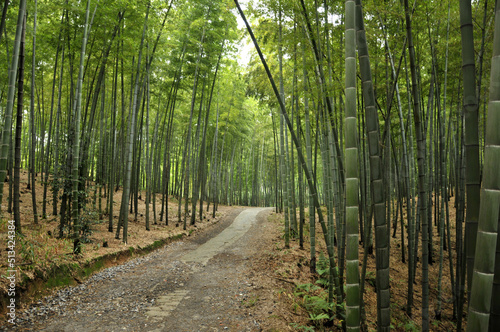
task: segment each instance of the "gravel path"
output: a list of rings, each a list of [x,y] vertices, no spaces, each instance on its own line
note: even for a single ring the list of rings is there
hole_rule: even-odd
[[[35,303],[22,312],[18,312],[17,331],[224,331],[261,331],[260,325],[247,308],[246,304],[250,301],[249,293],[257,287],[251,280],[253,273],[249,268],[249,258],[261,251],[259,239],[260,232],[259,227],[271,210],[254,208],[244,210],[235,208],[224,220],[191,239],[173,243],[147,255],[129,261],[122,265],[106,269],[96,274],[79,286],[64,288],[53,295]],[[0,330],[4,331],[8,327],[2,326]]]

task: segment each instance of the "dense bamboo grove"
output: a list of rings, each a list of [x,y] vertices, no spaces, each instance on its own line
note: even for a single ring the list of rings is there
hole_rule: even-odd
[[[377,330],[392,329],[391,264],[404,264],[407,271],[405,314],[425,331],[432,328],[431,321],[445,319],[453,321],[457,330],[463,330],[465,317],[469,331],[493,331],[499,318],[500,243],[496,236],[500,220],[499,93],[500,16],[495,1],[385,1],[381,2],[297,0],[235,2],[228,0],[73,1],[5,1],[2,5],[0,28],[0,57],[1,61],[0,110],[2,125],[0,157],[0,198],[3,220],[14,218],[17,232],[56,215],[59,221],[59,236],[73,239],[75,255],[79,253],[86,221],[82,215],[90,211],[126,244],[129,220],[137,219],[139,199],[146,201],[146,229],[160,222],[187,228],[216,213],[218,205],[273,206],[284,215],[284,247],[309,242],[311,276],[316,274],[319,255],[327,255],[327,313],[323,321],[348,330],[367,329],[364,302],[366,274],[374,273],[377,292]],[[20,222],[20,169],[29,170],[28,188],[32,188],[33,220]],[[42,209],[36,209],[35,182],[43,183]],[[238,59],[238,49],[248,41],[253,47],[248,59]],[[421,317],[415,317],[415,288],[421,289]],[[120,210],[112,209],[117,189],[123,189]],[[375,255],[375,271],[367,271],[367,256]],[[428,281],[437,264],[438,284]],[[325,253],[317,251],[316,241],[324,241]],[[443,277],[451,283],[451,293],[444,290]],[[167,201],[176,201],[177,209],[169,211]],[[397,246],[401,255],[395,258],[390,249]],[[454,314],[444,318],[445,306]]]

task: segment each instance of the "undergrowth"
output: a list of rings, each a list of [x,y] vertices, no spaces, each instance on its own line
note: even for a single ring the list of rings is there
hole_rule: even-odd
[[[333,315],[335,307],[335,303],[328,303],[328,292],[329,282],[328,278],[329,262],[321,252],[316,267],[316,271],[318,275],[318,279],[313,283],[300,284],[295,287],[294,294],[297,303],[306,311],[313,326],[317,328],[323,327],[331,323],[333,319]],[[298,330],[309,331],[314,331],[314,328],[307,326],[300,326],[296,323],[292,323],[291,326]]]

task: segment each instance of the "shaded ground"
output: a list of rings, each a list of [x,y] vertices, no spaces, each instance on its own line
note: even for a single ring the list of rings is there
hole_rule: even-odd
[[[321,312],[319,302],[311,301],[311,297],[326,298],[327,293],[323,287],[319,290],[306,292],[299,285],[320,286],[322,281],[317,273],[311,274],[309,264],[310,254],[308,221],[304,226],[304,249],[300,249],[298,240],[291,239],[289,248],[284,248],[282,215],[273,214],[270,218],[280,231],[275,233],[270,246],[252,262],[254,270],[259,271],[266,280],[265,291],[273,297],[277,305],[276,309],[267,315],[265,331],[284,331],[288,330],[305,331],[340,331],[341,322],[336,318],[332,327],[324,327],[325,320],[310,320],[312,314]],[[413,298],[412,317],[406,312],[408,281],[408,261],[402,262],[401,226],[398,221],[396,236],[392,237],[393,230],[391,221],[390,270],[391,313],[391,329],[395,331],[421,331],[421,320],[422,266],[421,261],[417,261]],[[440,239],[434,226],[433,230],[433,263],[429,265],[429,311],[431,331],[456,331],[456,322],[453,318],[453,300],[449,264],[449,254],[456,263],[454,198],[450,202],[450,218],[451,250],[444,250],[442,284],[441,321],[436,318],[438,303],[439,259],[439,245]],[[364,298],[366,314],[366,327],[368,331],[377,331],[377,304],[375,274],[375,254],[368,253]],[[316,225],[316,256],[318,260],[320,251],[326,255],[322,231]],[[464,306],[462,326],[465,330],[467,302]],[[361,243],[359,249],[360,271],[364,251]],[[421,257],[421,240],[419,242],[418,256]],[[408,242],[405,235],[405,246],[406,259]]]

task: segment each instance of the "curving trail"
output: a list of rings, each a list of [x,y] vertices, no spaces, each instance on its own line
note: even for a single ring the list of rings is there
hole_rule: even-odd
[[[235,208],[223,221],[193,239],[173,243],[148,255],[130,261],[125,264],[104,270],[77,287],[67,288],[33,305],[25,311],[19,313],[18,331],[224,331],[262,331],[259,323],[243,305],[255,286],[248,280],[254,274],[249,268],[249,259],[263,248],[259,240],[262,231],[260,227],[272,209],[268,208],[255,208],[239,209]]]

